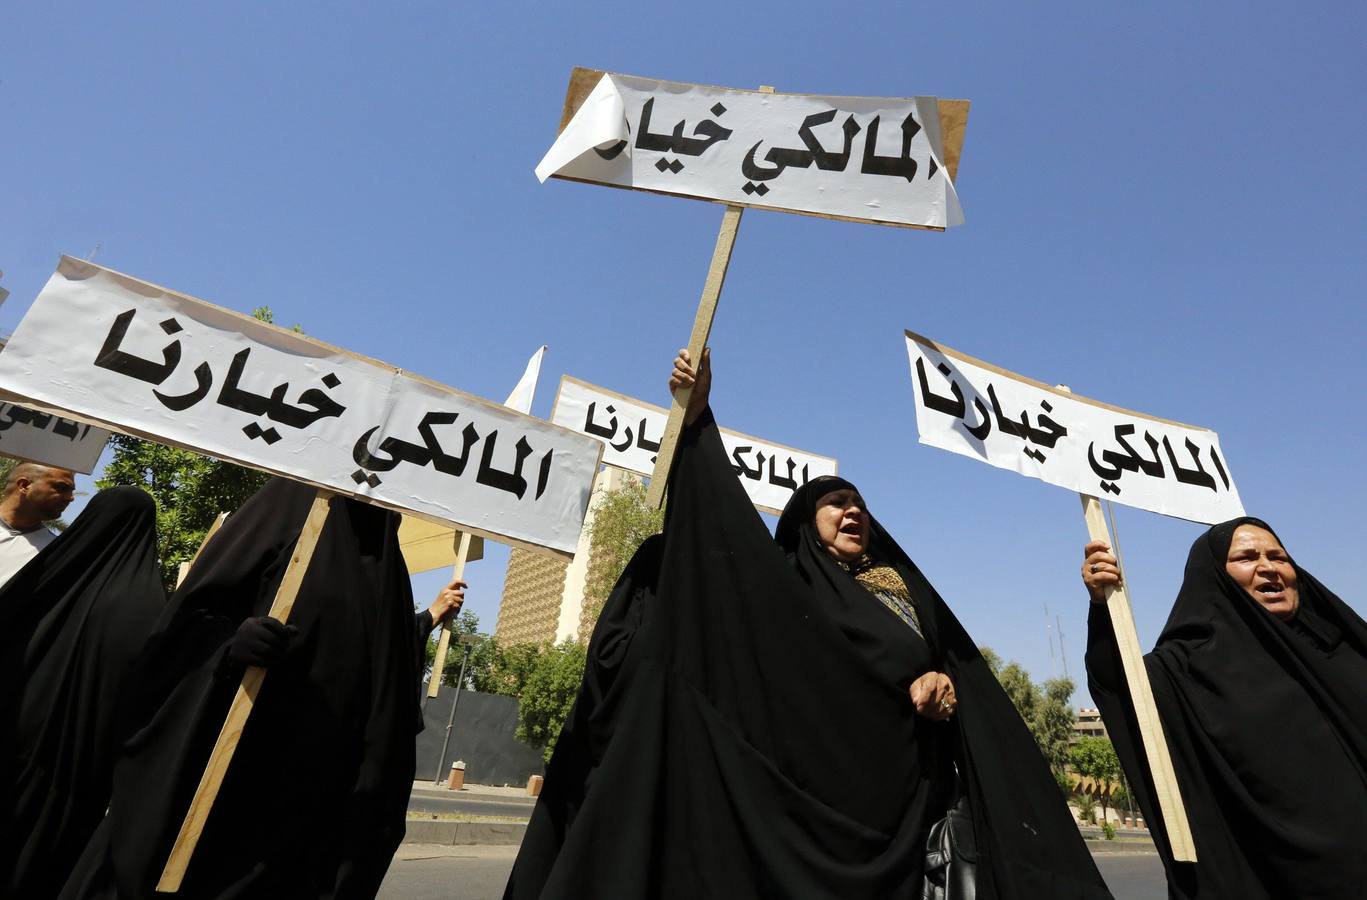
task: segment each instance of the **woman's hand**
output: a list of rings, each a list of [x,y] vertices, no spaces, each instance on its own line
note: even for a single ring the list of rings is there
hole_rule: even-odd
[[[933,721],[943,721],[953,715],[957,708],[957,700],[953,684],[948,675],[938,672],[928,672],[918,678],[911,684],[909,692],[918,714]]]
[[[1110,548],[1105,542],[1093,541],[1084,546],[1084,562],[1082,568],[1082,579],[1093,603],[1105,602],[1105,587],[1110,586],[1118,586],[1123,582],[1117,560],[1110,552]]]
[[[439,626],[448,618],[457,614],[463,604],[467,583],[456,579],[440,591],[437,597],[429,607],[428,611],[432,618],[434,627]]]
[[[684,424],[690,426],[707,406],[712,377],[710,366],[710,348],[704,348],[700,370],[695,370],[691,364],[691,358],[687,349],[681,349],[674,361],[669,383],[671,395],[681,388],[692,387],[685,413]]]

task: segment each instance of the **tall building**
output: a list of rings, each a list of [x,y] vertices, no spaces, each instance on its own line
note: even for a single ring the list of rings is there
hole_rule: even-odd
[[[519,549],[511,551],[495,636],[500,644],[556,642],[588,634],[592,628],[594,611],[585,609],[584,596],[592,558],[591,537],[596,511],[604,495],[638,476],[614,467],[605,467],[595,478],[586,517],[574,558],[569,562],[549,556]]]
[[[510,554],[495,633],[495,637],[501,645],[554,641],[556,633],[566,572],[569,563],[564,560],[514,547]]]

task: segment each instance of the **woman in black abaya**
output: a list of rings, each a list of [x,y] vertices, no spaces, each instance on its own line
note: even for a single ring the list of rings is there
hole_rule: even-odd
[[[155,505],[150,496],[136,487],[117,487],[98,493],[72,524],[0,589],[0,613],[4,618],[4,697],[0,702],[9,741],[1,773],[4,795],[0,897],[49,898],[61,888],[67,867],[79,855],[99,823],[108,805],[116,747],[115,712],[139,649],[166,605],[155,554]]]
[[[1121,574],[1106,544],[1087,544],[1082,577],[1092,596],[1087,663],[1090,687],[1155,837],[1168,874],[1170,896],[1177,898],[1359,898],[1367,884],[1367,622],[1289,556],[1270,526],[1248,516],[1214,526],[1193,543],[1177,600],[1155,648],[1144,659],[1199,857],[1195,863],[1174,862],[1154,798],[1152,781],[1103,600],[1105,585],[1118,583]]]
[[[955,799],[955,765],[974,820],[966,847],[978,863],[978,898],[1096,898],[1109,897],[1034,741],[966,633],[916,567],[857,502],[853,486],[841,480],[814,482],[796,493],[780,521],[777,542],[769,536],[729,463],[699,385],[671,474],[665,531],[641,546],[603,609],[591,641],[583,686],[548,767],[546,781],[505,894],[506,898],[911,898],[920,898],[928,829]],[[862,520],[869,558],[846,571],[822,543],[822,499],[844,493],[841,517]]]
[[[119,757],[110,812],[61,896],[149,900],[246,665],[265,664],[268,672],[177,898],[373,898],[404,831],[405,810],[413,778],[415,734],[420,726],[411,592],[397,537],[399,515],[358,502],[335,497],[287,626],[265,619],[311,504],[313,488],[276,478],[233,514],[206,547],[150,639],[130,698],[133,729]]]

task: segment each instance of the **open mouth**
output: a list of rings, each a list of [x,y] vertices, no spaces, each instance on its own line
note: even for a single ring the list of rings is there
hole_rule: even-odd
[[[860,523],[856,522],[852,522],[842,526],[839,530],[841,534],[857,537],[862,536],[862,527]]]
[[[1284,593],[1284,587],[1279,585],[1269,583],[1256,587],[1254,591],[1268,599],[1273,599],[1281,597]]]

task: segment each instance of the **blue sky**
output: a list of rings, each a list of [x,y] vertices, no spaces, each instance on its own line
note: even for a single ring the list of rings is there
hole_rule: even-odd
[[[11,331],[64,252],[95,261],[241,311],[264,305],[317,337],[501,402],[537,345],[550,344],[533,413],[547,416],[562,372],[662,404],[671,354],[686,341],[722,211],[717,205],[533,178],[532,169],[554,137],[569,69],[581,65],[684,81],[829,94],[965,97],[974,101],[957,185],[968,224],[936,234],[755,211],[745,215],[713,335],[716,413],[725,426],[834,457],[980,641],[1044,677],[1054,674],[1043,607],[1062,617],[1071,674],[1080,676],[1086,601],[1076,574],[1085,531],[1075,495],[917,444],[902,329],[910,328],[987,361],[1109,402],[1217,430],[1248,510],[1273,522],[1298,560],[1363,612],[1366,486],[1362,474],[1367,181],[1362,5],[1208,4],[529,4],[494,4],[8,4],[0,15],[0,268],[12,296],[0,312],[0,330]],[[1151,645],[1169,609],[1196,526],[1138,511],[1117,510],[1142,644]],[[494,548],[470,569],[470,605],[492,629],[507,553]],[[436,591],[436,575],[417,580],[420,595]]]

